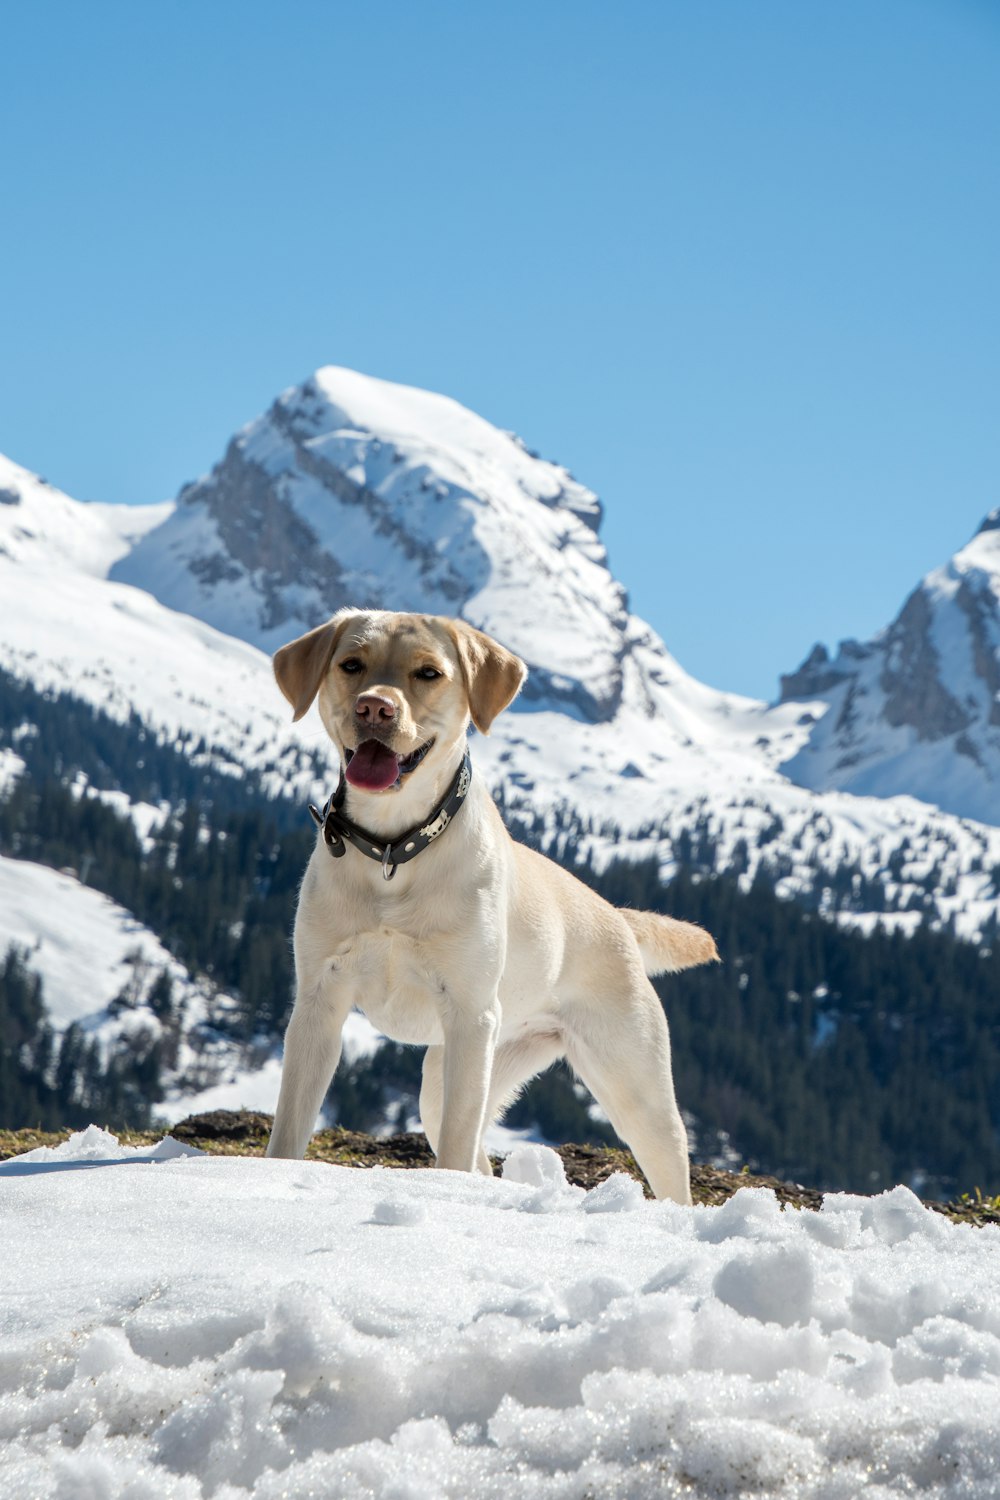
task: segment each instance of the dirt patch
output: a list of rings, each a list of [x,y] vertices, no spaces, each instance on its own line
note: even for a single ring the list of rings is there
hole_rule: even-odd
[[[429,1168],[434,1160],[424,1135],[408,1133],[379,1138],[335,1127],[315,1133],[306,1152],[307,1159],[348,1167]],[[168,1131],[174,1138],[214,1155],[263,1156],[273,1117],[258,1112],[218,1110],[186,1118]],[[820,1209],[824,1195],[819,1191],[744,1170],[737,1174],[703,1164],[692,1165],[692,1194],[695,1204],[719,1206],[742,1187],[765,1187],[773,1190],[782,1206],[812,1210]],[[625,1149],[569,1144],[557,1148],[570,1183],[589,1189],[617,1172],[624,1172],[642,1182],[648,1197],[650,1191],[631,1153]],[[968,1197],[949,1203],[928,1202],[926,1206],[960,1223],[1000,1225],[1000,1201]],[[16,1131],[0,1131],[0,1161],[43,1145],[54,1146],[68,1138],[70,1131],[49,1132],[28,1129]],[[123,1145],[154,1145],[168,1132],[163,1129],[139,1132],[116,1128],[114,1132]],[[499,1158],[492,1159],[499,1171]]]

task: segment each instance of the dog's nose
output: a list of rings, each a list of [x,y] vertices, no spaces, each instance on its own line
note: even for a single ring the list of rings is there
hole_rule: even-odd
[[[356,702],[355,713],[359,720],[368,725],[385,724],[392,720],[396,714],[396,706],[389,698],[373,693],[366,693],[359,696]]]

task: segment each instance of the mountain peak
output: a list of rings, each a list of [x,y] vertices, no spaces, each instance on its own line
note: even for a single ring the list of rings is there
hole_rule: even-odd
[[[532,669],[525,702],[550,703],[596,722],[612,715],[622,698],[629,617],[626,594],[609,572],[604,549],[596,534],[601,514],[598,499],[563,468],[532,455],[523,443],[451,398],[327,365],[301,384],[284,391],[266,412],[238,433],[210,474],[184,489],[174,513],[115,568],[114,578],[139,585],[169,604],[268,650],[311,628],[344,604],[462,616],[519,652]]]
[[[543,503],[567,508],[598,530],[602,508],[593,493],[575,481],[564,467],[542,460],[515,433],[499,428],[452,397],[363,374],[341,366],[329,365],[321,367],[304,382],[281,393],[270,412],[281,425],[289,424],[305,442],[336,434],[375,435],[381,444],[393,445],[399,454],[422,455],[432,461],[439,477],[458,484],[486,483],[505,473]]]
[[[11,507],[20,506],[31,492],[40,489],[51,489],[47,481],[17,463],[0,452],[0,505]]]
[[[806,745],[782,765],[787,774],[812,790],[839,790],[882,797],[905,793],[963,816],[992,823],[1000,806],[1000,508],[988,515],[975,535],[947,563],[927,574],[906,600],[894,621],[865,644],[843,642],[834,661],[813,653],[797,672],[782,678],[782,699],[822,699],[829,705],[817,721]]]
[[[38,475],[0,454],[0,548],[5,556],[23,566],[50,570],[56,561],[101,578],[150,524],[163,519],[165,508],[87,503],[72,498]]]

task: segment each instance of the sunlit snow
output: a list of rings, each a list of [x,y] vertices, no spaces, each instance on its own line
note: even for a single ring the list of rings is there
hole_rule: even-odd
[[[0,1490],[12,1500],[216,1500],[390,1497],[394,1500],[621,1497],[774,1495],[831,1500],[923,1494],[993,1500],[1000,1480],[1000,1312],[995,1283],[1000,1230],[951,1225],[900,1188],[875,1199],[829,1195],[820,1213],[781,1211],[770,1191],[743,1189],[722,1209],[647,1203],[632,1180],[616,1176],[588,1193],[565,1185],[560,1160],[540,1147],[516,1147],[504,1179],[189,1155],[153,1161],[92,1127],[53,1153],[33,1153],[0,1167],[5,1236],[0,1361]]]

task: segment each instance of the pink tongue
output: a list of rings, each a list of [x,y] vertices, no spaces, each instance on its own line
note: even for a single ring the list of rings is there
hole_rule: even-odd
[[[395,783],[399,773],[397,756],[379,741],[370,738],[359,746],[346,768],[346,779],[352,786],[371,791],[382,791]]]

